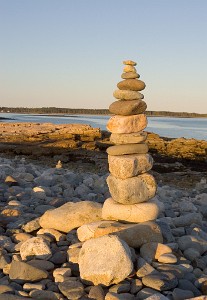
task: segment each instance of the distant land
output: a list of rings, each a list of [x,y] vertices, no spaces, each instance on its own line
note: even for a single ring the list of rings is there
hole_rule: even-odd
[[[108,109],[80,109],[68,108],[46,107],[38,108],[16,107],[0,107],[0,113],[11,113],[32,114],[81,114],[102,115],[110,115],[110,113]],[[194,113],[182,112],[159,111],[158,111],[146,111],[146,115],[149,116],[153,116],[174,117],[195,118],[205,118],[207,117],[207,113],[205,114]]]

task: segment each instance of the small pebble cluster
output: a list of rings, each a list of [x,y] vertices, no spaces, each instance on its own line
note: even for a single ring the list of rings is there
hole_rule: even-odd
[[[109,193],[105,181],[107,177],[85,172],[79,173],[66,169],[58,164],[56,169],[41,165],[36,161],[31,162],[22,158],[17,157],[13,159],[0,158],[0,206],[1,210],[0,245],[0,299],[7,300],[36,299],[40,300],[75,299],[95,299],[99,300],[110,299],[174,299],[187,299],[199,296],[207,294],[207,184],[205,179],[196,185],[194,189],[185,190],[159,184],[154,200],[159,204],[160,211],[157,221],[161,229],[165,244],[151,242],[142,245],[139,249],[130,247],[130,254],[133,264],[133,271],[126,279],[108,286],[95,285],[80,278],[79,259],[81,248],[90,240],[83,243],[78,238],[84,231],[74,229],[84,224],[82,208],[85,214],[94,218],[94,210],[87,214],[88,203],[95,208],[99,219],[101,204]],[[95,252],[91,251],[90,260],[92,269],[97,266],[101,269],[103,264],[108,267],[108,257],[106,253],[100,265]],[[117,246],[114,251],[114,258],[123,254],[123,245],[113,236],[110,240]],[[117,265],[117,275],[125,273],[123,265],[127,260]],[[173,262],[171,256],[167,262],[167,253],[173,253],[178,261]],[[77,208],[70,215],[71,209],[64,208],[66,204]],[[44,220],[48,214],[48,228],[44,228]],[[63,219],[61,231],[56,228],[60,225],[58,219]],[[103,225],[99,232],[107,230],[107,226]],[[53,218],[49,213],[53,211],[57,212]],[[165,253],[165,262],[159,260]],[[107,268],[104,273],[109,276]],[[80,201],[90,199],[94,201]],[[95,202],[98,198],[100,203]],[[79,203],[83,207],[78,207]]]

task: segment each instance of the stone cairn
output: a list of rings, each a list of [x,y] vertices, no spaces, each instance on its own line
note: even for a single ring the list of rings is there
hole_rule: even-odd
[[[118,99],[110,105],[109,110],[114,115],[109,120],[107,124],[107,129],[112,133],[110,139],[115,145],[107,148],[110,175],[108,176],[107,181],[111,197],[104,202],[102,210],[102,221],[85,224],[78,228],[77,233],[79,240],[84,243],[80,252],[79,259],[80,275],[82,279],[91,282],[96,285],[101,283],[107,286],[120,282],[133,272],[133,261],[130,253],[148,243],[154,243],[155,250],[157,245],[163,242],[162,234],[158,225],[153,221],[158,217],[159,209],[157,202],[151,198],[155,197],[156,189],[156,183],[154,177],[147,172],[152,168],[153,160],[148,151],[148,147],[145,141],[147,137],[147,133],[142,131],[147,125],[147,119],[144,113],[147,107],[146,103],[142,100],[144,96],[139,92],[145,88],[145,83],[140,80],[135,68],[136,63],[130,60],[125,62],[124,73],[121,75],[124,80],[117,84],[119,89],[114,92],[114,97]]]

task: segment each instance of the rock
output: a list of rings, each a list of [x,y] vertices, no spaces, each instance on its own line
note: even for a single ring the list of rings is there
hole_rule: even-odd
[[[206,250],[207,252],[207,241],[203,239],[195,237],[196,236],[186,235],[187,236],[183,236],[177,239],[179,240],[177,241],[180,249],[183,251],[188,250],[186,249],[192,248],[197,251],[202,255]]]
[[[0,296],[0,300],[28,300],[28,296],[26,297],[19,296],[15,295],[5,294],[1,294]],[[30,300],[34,300],[34,298],[29,298]]]
[[[155,293],[155,294],[145,299],[150,300],[167,300],[170,298],[163,296],[165,295],[163,295],[159,293]]]
[[[109,235],[89,240],[84,243],[80,252],[79,259],[80,277],[84,280],[91,282],[95,285],[102,284],[108,286],[112,284],[117,284],[123,280],[132,272],[133,268],[133,264],[131,258],[131,252],[129,246],[122,240],[115,236],[107,236]]]
[[[168,254],[163,254],[159,256],[158,261],[162,263],[164,263],[173,264],[177,262],[177,259],[175,255],[171,253],[166,253]]]
[[[28,233],[32,232],[39,229],[40,228],[39,219],[40,218],[37,218],[33,220],[28,222],[24,225],[22,227],[23,230]]]
[[[140,143],[138,144],[134,144],[118,145],[112,146],[108,148],[107,147],[107,151],[108,155],[115,156],[121,156],[125,154],[129,155],[130,154],[146,154],[148,151],[148,147],[146,143]]]
[[[172,253],[172,249],[168,246],[161,243],[151,242],[149,242],[145,244],[140,248],[140,254],[147,262],[151,263],[153,260],[158,259],[159,259],[160,256],[164,254],[170,254]]]
[[[152,222],[145,222],[138,224],[124,224],[116,222],[112,222],[102,221],[103,222],[89,224],[79,228],[77,232],[79,239],[83,241],[92,238],[96,238],[104,235],[111,234],[115,235],[126,242],[129,246],[133,248],[137,248],[146,243],[150,241],[162,242],[162,236],[159,228],[156,223]]]
[[[108,122],[106,127],[110,132],[115,133],[123,134],[124,133],[136,133],[143,130],[147,125],[147,119],[145,114],[140,114],[136,115],[126,116],[122,116],[116,115],[111,117]]]
[[[178,227],[184,227],[189,226],[193,223],[200,225],[202,225],[202,217],[200,213],[190,213],[183,215],[179,217],[177,217],[172,219],[175,226]]]
[[[133,279],[131,283],[131,287],[130,292],[132,294],[136,294],[142,289],[143,285],[142,286],[142,281],[138,279]]]
[[[109,106],[109,110],[112,114],[126,116],[131,115],[135,115],[144,113],[146,111],[147,105],[144,101],[140,100],[127,100],[129,101],[123,100],[119,100],[114,102]]]
[[[59,242],[57,241],[64,241],[65,239],[65,235],[54,229],[49,228],[45,229],[41,228],[43,229],[38,230],[37,235],[43,235],[43,234],[47,236],[52,237],[55,241]]]
[[[87,201],[81,201],[76,203],[70,202],[67,203],[58,208],[45,212],[43,216],[40,219],[40,223],[41,227],[46,228],[52,228],[66,233],[73,229],[81,226],[81,225],[100,220],[101,218],[101,213],[102,205],[98,203]]]
[[[137,300],[140,300],[147,299],[147,298],[156,294],[156,295],[158,294],[162,295],[162,294],[158,292],[154,289],[148,288],[144,287],[146,288],[144,288],[138,292],[137,296]]]
[[[178,284],[178,280],[177,279],[173,274],[169,273],[162,273],[158,274],[152,275],[147,275],[141,279],[144,285],[159,291],[163,291],[168,290],[175,288]]]
[[[191,261],[192,261],[197,258],[200,257],[200,252],[197,250],[193,248],[187,248],[183,253],[186,258]]]
[[[172,264],[163,264],[159,263],[153,263],[153,267],[156,264],[156,269],[160,272],[167,272],[174,274],[178,279],[182,279],[185,275],[192,272],[193,271],[193,267],[191,265],[185,264],[176,265]]]
[[[137,64],[137,63],[131,60],[130,60],[123,61],[123,64],[126,65],[136,66]]]
[[[103,219],[108,220],[112,220],[125,221],[135,223],[139,223],[154,220],[158,217],[159,213],[159,208],[157,204],[152,201],[144,202],[145,203],[131,204],[126,204],[124,205],[117,202],[112,199],[114,198],[108,198],[104,203],[102,211],[102,215]]]
[[[123,72],[127,72],[125,73],[130,72],[136,72],[136,68],[130,65],[126,65],[123,70]]]
[[[207,280],[203,281],[205,282],[202,282],[201,286],[201,290],[203,295],[207,295]]]
[[[105,293],[103,289],[100,285],[96,286],[92,286],[89,293],[88,298],[90,299],[101,300],[105,300]]]
[[[78,263],[79,256],[81,248],[81,245],[80,247],[74,248],[69,248],[67,252],[68,261],[74,263]],[[87,226],[86,225],[82,225],[80,228],[83,226]]]
[[[48,245],[47,241],[43,238],[39,237],[34,237],[30,239],[29,239],[22,243],[21,247],[20,248],[20,253],[22,260],[29,260],[33,258],[36,258],[45,260],[49,259],[52,255],[52,253],[49,246]]]
[[[23,282],[32,282],[39,281],[43,279],[48,278],[48,273],[45,271],[32,266],[26,263],[18,261],[12,261],[11,266],[9,273],[9,277],[11,281],[12,280]]]
[[[69,279],[66,280],[58,284],[58,287],[63,295],[67,297],[67,299],[75,300],[76,299],[80,299],[82,295],[83,297],[84,291],[84,287],[82,283],[78,281],[73,281]]]
[[[54,291],[42,290],[33,290],[28,294],[33,298],[39,300],[63,300],[63,298],[61,294],[53,292]]]
[[[121,78],[126,79],[131,79],[138,78],[141,76],[136,72],[129,72],[125,73],[122,73]]]
[[[180,300],[192,298],[194,297],[194,295],[192,291],[182,289],[178,288],[175,288],[172,293],[173,299],[174,300]]]
[[[109,288],[109,292],[112,292],[120,294],[121,293],[128,293],[130,290],[130,282],[126,281],[122,281],[121,283],[113,285]]]
[[[145,173],[151,169],[153,165],[153,160],[150,154],[140,154],[138,155],[126,155],[114,156],[108,155],[109,170],[112,175],[118,178],[124,179],[136,176],[140,174]]]
[[[137,91],[123,90],[115,90],[113,94],[113,95],[116,99],[125,100],[136,100],[143,99],[144,97],[144,95]]]
[[[151,275],[158,274],[160,273],[154,268],[145,260],[141,257],[138,257],[137,264],[137,270],[136,274],[138,278],[141,278],[147,275],[153,274]]]
[[[141,132],[135,133],[124,134],[112,133],[110,137],[110,142],[114,143],[115,144],[134,144],[144,142],[147,138],[147,133],[145,132],[139,131]]]
[[[116,202],[124,204],[134,204],[143,202],[147,201],[155,196],[156,190],[156,183],[154,178],[152,175],[145,173],[146,174],[142,174],[135,177],[124,179],[119,179],[111,175],[110,174],[107,178],[107,183],[112,197]]]
[[[186,290],[191,291],[193,292],[194,296],[198,296],[202,295],[200,291],[195,287],[195,285],[188,280],[184,279],[180,279],[179,282],[178,288]]]
[[[25,283],[23,286],[24,291],[30,291],[35,289],[36,290],[41,290],[45,289],[45,285],[41,283]]]
[[[0,287],[0,294],[10,293],[13,294],[14,293],[14,289],[10,286],[9,285],[5,285],[1,284]]]
[[[34,259],[29,261],[26,263],[32,266],[42,270],[49,271],[53,269],[54,269],[54,264],[51,262],[46,260],[42,260]]]
[[[8,185],[11,186],[15,186],[19,185],[17,180],[15,178],[11,176],[8,176],[6,177],[4,182]]]
[[[119,294],[112,292],[108,292],[106,295],[105,300],[135,300],[135,299],[134,295],[132,295],[128,293],[123,293]]]
[[[143,81],[136,79],[126,79],[122,81],[120,81],[117,85],[117,87],[121,90],[126,90],[139,91],[144,90],[146,85],[145,84]]]

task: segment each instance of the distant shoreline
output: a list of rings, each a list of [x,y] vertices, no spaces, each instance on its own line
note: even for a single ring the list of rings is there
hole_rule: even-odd
[[[69,113],[41,113],[23,112],[0,112],[0,116],[1,114],[20,114],[36,116],[41,116],[60,117],[78,117],[78,115],[83,115],[92,116],[96,115],[99,116],[113,116],[113,114],[107,113],[89,113],[85,112]],[[160,114],[154,114],[147,112],[146,113],[147,117],[159,117],[178,118],[203,118],[203,119],[207,118],[207,114],[205,115],[201,114],[191,115],[186,115],[184,112],[181,116],[178,112],[177,116],[176,113],[168,114],[164,114],[164,112]],[[4,117],[0,117],[0,121],[7,120],[14,120],[16,119]]]

